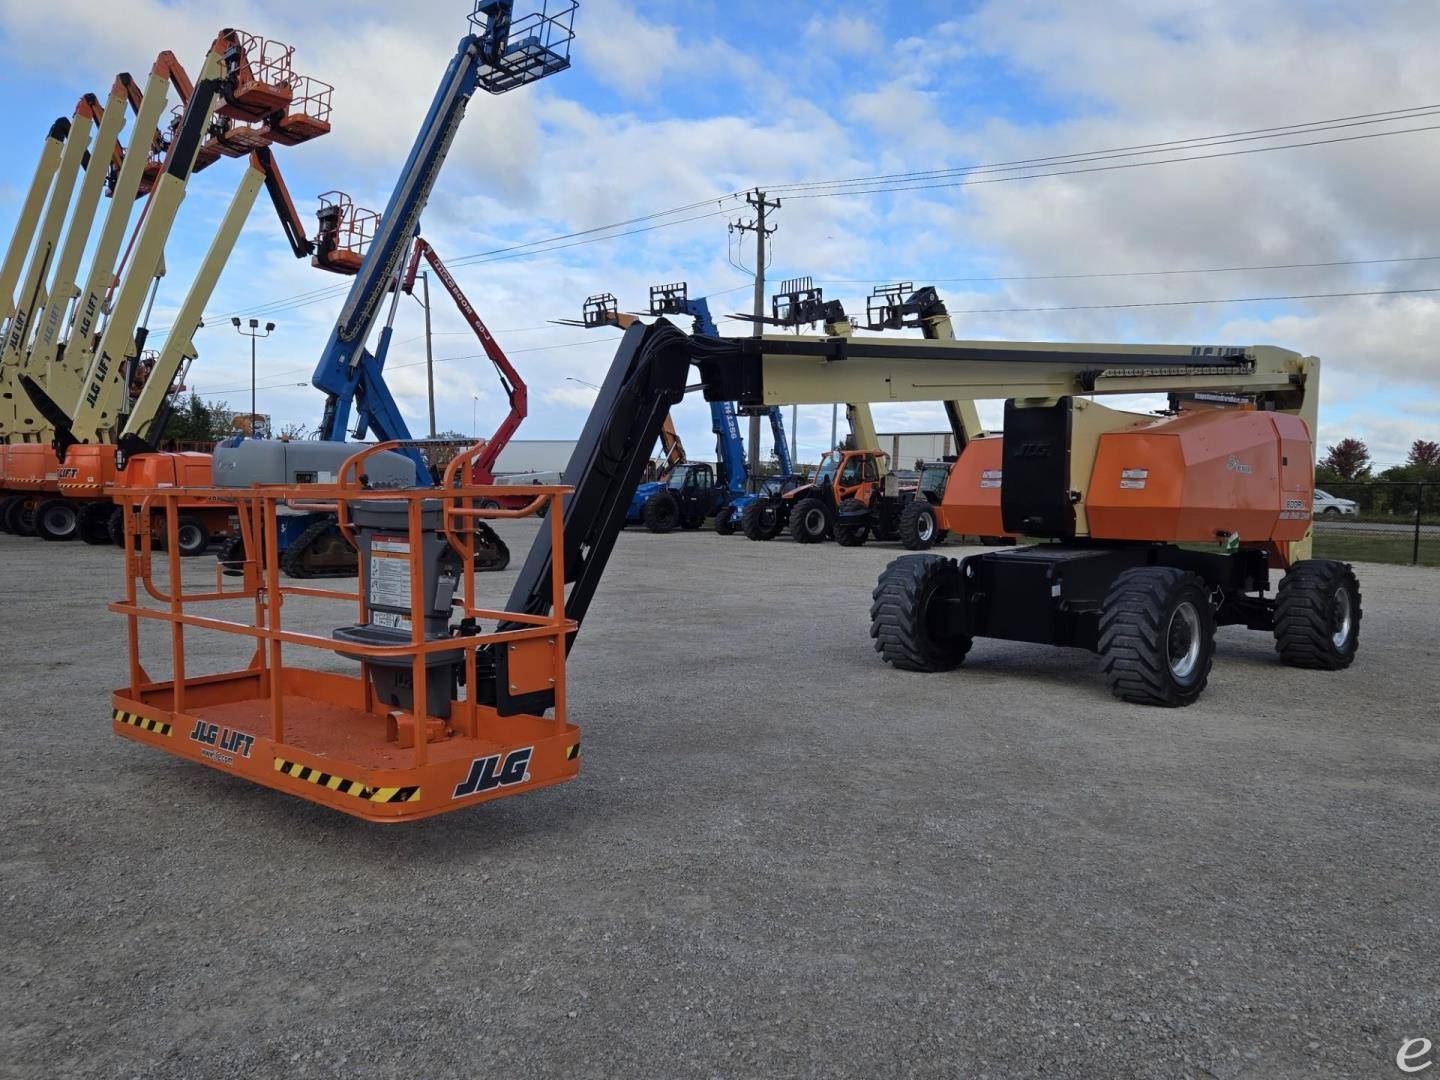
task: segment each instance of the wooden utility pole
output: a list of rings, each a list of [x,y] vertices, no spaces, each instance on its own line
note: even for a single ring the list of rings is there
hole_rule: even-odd
[[[754,324],[753,336],[760,337],[763,333],[763,324],[759,320],[766,316],[765,293],[765,276],[767,240],[776,230],[777,226],[767,226],[767,215],[769,210],[778,210],[781,204],[779,200],[767,200],[764,192],[757,188],[746,194],[747,204],[754,210],[755,216],[748,221],[736,221],[731,228],[741,233],[753,231],[756,235],[755,278],[753,313],[758,319]],[[761,424],[760,414],[756,413],[750,416],[748,446],[749,471],[752,476],[759,475],[759,451]]]

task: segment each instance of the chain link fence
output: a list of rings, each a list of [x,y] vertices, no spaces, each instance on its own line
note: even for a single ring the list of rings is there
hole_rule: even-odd
[[[1314,550],[1316,557],[1440,567],[1440,484],[1425,482],[1360,481],[1319,484],[1315,493],[1314,516]]]

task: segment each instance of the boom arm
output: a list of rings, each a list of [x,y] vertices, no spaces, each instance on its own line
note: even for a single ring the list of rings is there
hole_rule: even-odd
[[[1241,348],[1158,345],[1064,344],[903,339],[788,337],[687,339],[663,318],[649,327],[631,326],[625,336],[566,472],[576,483],[564,515],[569,616],[582,623],[625,518],[625,510],[668,409],[682,397],[692,355],[708,400],[734,400],[759,406],[844,401],[967,399],[1020,396],[1055,397],[1071,394],[1227,390],[1259,395],[1275,408],[1297,413],[1313,428],[1319,361],[1268,345]],[[534,615],[548,610],[551,570],[548,532],[542,529],[513,588],[506,610]],[[493,693],[504,704],[506,679],[498,678]],[[504,656],[497,654],[491,659],[503,676]]]
[[[477,6],[477,32],[464,37],[446,69],[311,382],[328,396],[319,432],[324,439],[342,441],[346,438],[350,413],[358,395],[363,404],[363,424],[381,439],[410,440],[409,430],[381,375],[384,353],[374,357],[365,349],[386,293],[399,278],[406,251],[418,234],[420,220],[469,101],[478,87],[496,95],[568,67],[569,18],[573,18],[574,4],[555,16],[534,16],[527,20],[527,35],[511,43],[513,0],[486,0]]]
[[[509,403],[509,412],[473,462],[475,483],[492,483],[495,462],[528,413],[528,393],[526,385],[432,246],[422,238],[417,237],[402,285],[407,294],[412,293],[421,257],[426,260],[475,334],[487,356],[496,368]]]
[[[174,320],[164,346],[151,370],[130,414],[119,440],[121,450],[126,456],[154,449],[159,440],[166,406],[176,377],[184,366],[196,356],[192,338],[201,323],[205,307],[242,231],[261,187],[271,175],[267,154],[256,153],[252,156],[218,231]]]
[[[55,120],[48,131],[36,169],[20,209],[4,259],[0,266],[0,328],[10,319],[15,309],[15,290],[25,258],[39,224],[43,206],[60,163],[62,152],[71,127],[70,119],[61,117]]]

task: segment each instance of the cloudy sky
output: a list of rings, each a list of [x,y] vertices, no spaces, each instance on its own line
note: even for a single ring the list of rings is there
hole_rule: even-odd
[[[582,1],[572,71],[502,97],[476,96],[423,225],[531,386],[531,413],[521,437],[565,437],[577,431],[590,397],[577,380],[599,380],[615,348],[613,335],[549,324],[576,315],[587,294],[608,290],[638,309],[652,283],[685,280],[722,315],[748,306],[751,279],[728,261],[726,225],[745,209],[727,195],[760,184],[782,194],[771,279],[808,275],[856,311],[874,283],[903,278],[940,287],[962,337],[1284,345],[1324,359],[1321,442],[1354,433],[1367,438],[1379,462],[1399,461],[1413,437],[1440,437],[1440,290],[1440,262],[1440,129],[1440,83],[1426,45],[1440,35],[1440,7],[1429,0],[1277,2],[1147,0],[841,3]],[[10,152],[0,174],[0,235],[7,232],[46,126],[87,89],[103,96],[117,70],[143,76],[162,47],[195,70],[220,20],[297,45],[296,68],[336,85],[333,135],[283,153],[282,166],[308,220],[315,193],[342,188],[363,205],[382,207],[470,8],[461,0],[200,3],[196,0],[0,0],[0,127]],[[214,317],[251,309],[279,325],[260,353],[260,408],[280,420],[315,424],[323,402],[307,382],[340,302],[336,279],[293,259],[263,197],[209,310]],[[458,318],[441,300],[436,305],[440,426],[491,431],[505,410],[496,380]],[[177,305],[240,171],[224,161],[191,184],[153,324]],[[223,318],[210,320],[190,382],[204,395],[249,404],[249,349]],[[400,308],[390,378],[415,431],[425,429],[422,311],[408,299]],[[937,406],[878,408],[881,429],[933,429],[943,423]],[[829,436],[829,409],[801,410],[801,456],[812,459]],[[691,399],[677,418],[692,450],[708,450],[708,414]],[[1385,294],[1216,304],[1189,301],[1338,293]],[[850,178],[922,173],[905,183],[821,184]]]

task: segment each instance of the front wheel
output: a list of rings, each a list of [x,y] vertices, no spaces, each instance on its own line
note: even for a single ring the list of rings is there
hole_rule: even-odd
[[[47,541],[61,542],[76,540],[79,535],[79,517],[77,504],[72,500],[61,498],[54,498],[41,503],[34,511],[34,532]]]
[[[804,499],[792,509],[790,520],[790,531],[793,539],[800,544],[810,544],[823,542],[830,530],[830,516],[828,508],[823,500],[814,497]]]
[[[761,497],[746,505],[741,515],[741,528],[747,539],[758,542],[773,540],[781,530],[780,507],[768,498]]]
[[[942,541],[934,507],[926,500],[918,498],[906,504],[900,514],[897,527],[900,541],[909,550],[926,550]]]
[[[1170,567],[1138,567],[1120,573],[1113,582],[1100,612],[1098,649],[1104,680],[1114,695],[1131,703],[1181,708],[1194,702],[1205,688],[1213,661],[1215,622],[1206,585],[1201,576]]]
[[[200,519],[192,515],[181,515],[176,522],[178,552],[182,557],[191,558],[203,555],[209,546],[210,540],[209,531]]]
[[[108,502],[92,502],[81,508],[79,515],[79,529],[80,539],[86,544],[96,546],[110,546],[111,540],[108,523],[113,508]]]
[[[669,533],[679,524],[680,510],[677,501],[668,493],[662,492],[651,496],[645,502],[642,513],[642,521],[650,532],[660,534]]]
[[[908,555],[892,561],[880,577],[872,594],[871,631],[875,649],[884,661],[901,670],[928,672],[951,670],[961,665],[971,647],[973,638],[952,628],[946,602],[961,598],[960,568],[955,560],[935,555]]]
[[[1337,507],[1331,506],[1326,508],[1322,511],[1322,515],[1336,517],[1340,516],[1341,510]]]
[[[729,507],[723,507],[715,513],[714,528],[716,533],[721,536],[729,536],[734,534],[736,527],[733,512]]]
[[[859,499],[847,498],[841,502],[834,527],[835,539],[840,546],[851,547],[863,546],[870,537],[870,524],[866,521],[843,521],[844,517],[852,515],[863,515],[867,513],[867,508]]]
[[[1357,578],[1349,564],[1330,560],[1306,560],[1295,563],[1282,580],[1277,593],[1274,630],[1277,650],[1283,663],[1291,666],[1319,670],[1338,670],[1350,666],[1357,652],[1361,617],[1361,596]]]

